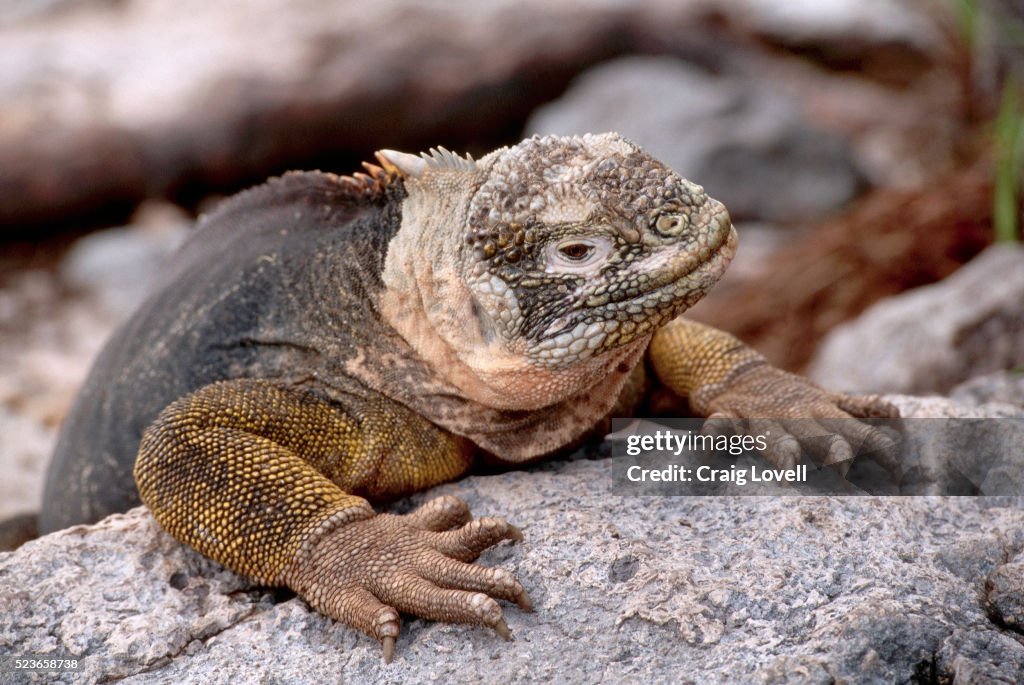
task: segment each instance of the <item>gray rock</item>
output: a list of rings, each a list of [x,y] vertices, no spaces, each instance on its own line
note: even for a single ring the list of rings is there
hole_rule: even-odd
[[[931,50],[941,40],[937,26],[920,13],[915,11],[914,5],[897,0],[740,0],[732,4],[736,11],[746,9],[745,19],[762,34],[787,45],[829,47],[833,55],[849,55],[866,44],[917,47],[923,50]]]
[[[42,490],[44,464],[55,443],[52,431],[31,418],[11,411],[8,407],[0,405],[0,450],[0,465],[3,475],[0,479],[0,520],[18,514],[38,511]]]
[[[1009,403],[999,402],[979,403],[975,401],[966,402],[938,396],[924,396],[892,395],[887,398],[899,408],[902,416],[926,419],[978,419],[991,418],[996,419],[1024,417],[1024,408]]]
[[[5,273],[4,286],[0,290],[0,446],[0,519],[22,512],[38,511],[44,469],[56,438],[56,427],[85,375],[89,364],[113,324],[108,316],[89,303],[70,299],[50,272],[37,268]]]
[[[1024,441],[1024,408],[1002,403],[963,404],[939,397],[889,396],[890,400],[899,408],[902,416],[904,448],[902,459],[900,492],[904,494],[1011,495],[1024,494]]]
[[[814,128],[782,94],[750,79],[710,74],[669,57],[628,57],[604,64],[585,72],[562,98],[536,111],[528,123],[526,133],[567,135],[584,131],[616,131],[640,144],[685,177],[701,182],[710,194],[726,204],[734,218],[784,222],[808,222],[836,210],[858,194],[863,178],[842,138]]]
[[[379,4],[266,0],[170,3],[160,0],[8,0],[0,5],[0,132],[0,226],[44,222],[198,187],[223,190],[285,168],[350,159],[376,148],[493,143],[521,124],[532,108],[557,95],[579,70],[613,56],[631,52],[703,53],[713,61],[731,50],[750,48],[750,33],[813,55],[835,55],[842,64],[881,64],[899,72],[908,64],[928,64],[939,41],[926,16],[891,0],[829,0],[823,13],[814,3],[770,0],[574,0],[555,4],[544,0],[492,0],[468,3],[400,0]]]
[[[825,338],[808,370],[809,376],[827,387],[854,392],[944,393],[960,382],[979,375],[1024,364],[1024,246],[1002,244],[991,247],[942,282],[922,287],[876,303],[855,320],[838,326]]]
[[[115,320],[123,320],[135,310],[149,292],[166,259],[184,239],[190,230],[192,221],[183,211],[173,205],[147,202],[137,211],[130,225],[94,232],[77,240],[62,261],[59,274],[61,281],[70,288],[91,298]]]
[[[29,19],[37,20],[48,15],[68,10],[77,5],[83,5],[97,0],[7,0],[0,4],[0,26],[11,24]],[[105,0],[108,4],[113,0]]]
[[[1019,407],[1024,407],[1024,369],[1015,369],[976,377],[962,383],[954,388],[950,395],[951,399],[966,404],[999,403],[1013,405]]]
[[[507,643],[485,629],[406,619],[394,664],[384,665],[375,641],[311,612],[301,599],[255,587],[169,538],[144,508],[47,536],[0,557],[0,641],[8,654],[73,654],[84,660],[84,673],[36,677],[35,682],[92,682],[122,679],[129,683],[497,682],[890,683],[956,678],[957,683],[1017,682],[1024,674],[1024,645],[1018,632],[1024,573],[1024,497],[981,498],[771,497],[622,497],[609,492],[610,460],[578,459],[548,463],[521,472],[473,477],[429,492],[464,497],[477,515],[504,515],[524,528],[525,542],[501,545],[485,553],[481,562],[514,570],[529,591],[538,609],[532,615],[505,608],[516,641]],[[398,505],[401,510],[427,499],[422,494]],[[934,410],[956,413],[933,399]]]

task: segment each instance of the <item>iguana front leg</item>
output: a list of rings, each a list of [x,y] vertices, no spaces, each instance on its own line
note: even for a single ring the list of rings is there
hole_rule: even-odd
[[[728,333],[678,317],[655,334],[649,347],[649,358],[659,381],[675,393],[688,399],[691,410],[712,419],[748,419],[754,422],[758,432],[770,431],[769,446],[765,456],[779,468],[792,468],[799,457],[801,443],[816,451],[823,449],[821,441],[810,441],[826,433],[834,434],[832,440],[825,443],[824,464],[841,464],[840,471],[845,474],[854,455],[852,446],[864,446],[876,456],[885,467],[892,469],[895,465],[891,460],[895,445],[882,431],[851,418],[896,418],[899,414],[895,407],[877,396],[852,396],[828,391],[802,377],[773,367],[758,353]]]
[[[364,497],[389,498],[421,490],[461,475],[472,461],[471,446],[389,400],[353,400],[344,409],[311,393],[253,379],[214,383],[168,406],[143,436],[135,469],[140,495],[166,531],[210,557],[263,584],[289,586],[322,613],[360,629],[383,642],[385,658],[390,661],[400,628],[398,610],[437,620],[489,625],[507,639],[509,632],[495,598],[514,601],[527,610],[531,607],[524,589],[508,571],[467,564],[499,540],[522,538],[517,529],[501,519],[472,520],[467,506],[455,497],[441,497],[405,516],[377,515]]]

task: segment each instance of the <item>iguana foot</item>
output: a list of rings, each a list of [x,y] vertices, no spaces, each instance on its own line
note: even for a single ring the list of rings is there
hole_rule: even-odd
[[[469,508],[458,498],[447,496],[432,500],[407,516],[383,514],[339,525],[306,548],[284,574],[283,581],[320,612],[363,631],[382,642],[385,661],[390,663],[400,628],[399,611],[433,620],[488,625],[506,640],[512,637],[495,598],[517,603],[524,611],[533,611],[530,600],[522,586],[508,570],[489,568],[470,563],[484,550],[504,539],[522,540],[520,531],[499,517],[470,520]]]
[[[828,466],[833,466],[845,477],[856,454],[865,453],[893,474],[898,473],[899,442],[880,428],[855,419],[899,418],[899,409],[877,396],[851,396],[827,391],[805,378],[780,370],[764,362],[748,366],[729,378],[728,382],[702,388],[694,395],[695,407],[708,415],[707,432],[728,432],[736,429],[737,419],[742,422],[743,432],[767,436],[768,447],[763,454],[775,467],[791,469],[796,466],[802,451],[807,451]]]

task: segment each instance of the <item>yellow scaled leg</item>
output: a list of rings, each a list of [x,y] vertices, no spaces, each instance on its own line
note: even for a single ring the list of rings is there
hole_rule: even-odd
[[[844,475],[849,468],[856,447],[863,447],[891,471],[896,471],[895,444],[885,433],[854,418],[897,418],[899,410],[878,396],[851,396],[828,391],[802,377],[773,367],[759,354],[731,335],[704,324],[677,318],[655,334],[648,350],[649,359],[659,381],[679,397],[686,397],[692,410],[713,420],[746,420],[756,432],[769,435],[767,458],[777,466],[790,469],[799,457],[801,444],[820,454],[826,464],[837,464]],[[811,440],[824,433],[834,435],[830,441]]]
[[[472,462],[471,444],[438,428],[402,406],[384,399],[352,400],[343,408],[313,393],[254,379],[213,383],[168,406],[143,436],[135,469],[140,495],[166,530],[204,554],[261,583],[290,587],[322,613],[362,630],[382,641],[389,660],[399,631],[399,610],[432,619],[489,625],[506,638],[509,632],[495,598],[517,602],[524,610],[531,607],[524,589],[508,571],[469,564],[485,549],[504,539],[520,539],[519,531],[502,519],[472,520],[467,506],[455,497],[439,497],[406,516],[376,515],[366,498],[385,499],[421,490],[461,475]]]

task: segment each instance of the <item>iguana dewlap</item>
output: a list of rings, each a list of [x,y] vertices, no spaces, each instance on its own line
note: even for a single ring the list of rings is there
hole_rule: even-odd
[[[613,414],[626,415],[652,389],[703,415],[773,419],[891,415],[894,409],[877,399],[835,395],[771,366],[730,335],[678,317],[720,278],[736,248],[736,234],[722,205],[631,143],[614,134],[529,139],[475,161],[440,150],[420,157],[384,150],[367,174],[291,173],[229,199],[199,223],[155,293],[106,345],[63,428],[46,486],[42,530],[90,521],[144,502],[170,534],[260,583],[291,587],[317,609],[381,640],[390,659],[399,630],[398,610],[437,620],[486,624],[508,636],[498,599],[531,606],[523,588],[508,571],[470,564],[482,550],[519,532],[502,519],[471,519],[466,505],[452,496],[435,499],[408,516],[376,514],[370,505],[460,477],[478,454],[519,463],[569,448]],[[793,462],[797,443],[780,429],[766,456],[780,466]],[[847,460],[851,448],[841,436],[832,442],[828,461]],[[857,441],[883,439],[861,423],[848,422]]]

